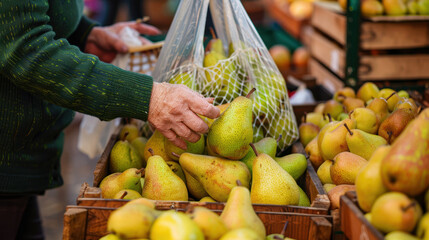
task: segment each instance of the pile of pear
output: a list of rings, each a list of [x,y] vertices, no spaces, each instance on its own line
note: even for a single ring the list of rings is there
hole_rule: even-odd
[[[107,234],[99,240],[126,240],[130,239],[173,240],[235,240],[240,239],[244,240],[289,239],[284,237],[284,230],[279,234],[271,234],[266,237],[266,230],[262,221],[255,212],[252,205],[250,193],[247,187],[241,186],[238,180],[238,186],[233,187],[223,210],[220,215],[204,207],[196,205],[189,205],[185,212],[180,212],[173,210],[161,211],[156,209],[156,205],[155,201],[145,198],[141,198],[130,201],[123,206],[113,211],[110,215],[107,222]]]
[[[356,177],[360,169],[364,167],[372,155],[378,147],[393,144],[404,129],[417,115],[420,109],[406,91],[401,90],[397,92],[388,88],[379,89],[373,82],[366,82],[356,92],[351,88],[346,87],[336,92],[331,100],[317,105],[314,111],[305,115],[299,127],[300,139],[310,160],[330,198],[332,209],[339,208],[339,197],[347,191],[354,190]]]
[[[393,16],[418,15],[429,15],[429,0],[364,0],[360,2],[361,15],[365,17],[382,16],[382,15]],[[338,0],[339,4],[345,12],[346,8],[347,0]]]
[[[239,96],[226,106],[220,116],[211,123],[207,134],[202,134],[199,140],[195,143],[187,142],[187,150],[178,148],[157,131],[143,144],[133,144],[135,140],[127,140],[131,135],[125,133],[120,135],[122,140],[117,141],[110,154],[109,165],[110,174],[104,178],[100,184],[103,198],[115,198],[126,199],[145,198],[154,200],[179,201],[226,202],[232,189],[237,185],[237,179],[241,182],[242,186],[250,190],[251,202],[255,204],[269,204],[310,206],[310,201],[307,195],[298,185],[296,181],[305,173],[307,166],[307,160],[303,154],[295,153],[276,158],[278,146],[276,139],[268,137],[255,141],[252,123],[252,101],[249,97],[250,93],[247,97]],[[126,125],[122,130],[126,133],[131,126]]]

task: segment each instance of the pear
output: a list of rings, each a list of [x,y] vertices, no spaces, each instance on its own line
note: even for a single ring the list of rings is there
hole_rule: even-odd
[[[233,100],[230,105],[220,117],[215,120],[210,129],[207,136],[207,141],[208,147],[212,152],[228,159],[237,160],[243,158],[248,153],[249,149],[248,144],[252,142],[253,138],[252,119],[252,101],[248,97],[239,97]]]
[[[406,109],[412,111],[415,116],[419,114],[418,113],[419,110],[417,106],[412,98],[400,98],[398,102],[397,102],[395,106],[395,110],[400,109]]]
[[[396,105],[400,98],[394,90],[389,88],[384,88],[379,91],[378,97],[386,100],[388,105],[388,109],[391,113],[393,111]]]
[[[231,230],[242,228],[249,228],[255,231],[261,238],[265,238],[266,234],[265,228],[263,223],[259,217],[256,214],[253,208],[249,191],[246,187],[240,186],[238,182],[238,186],[234,187],[231,191],[230,195],[226,203],[225,207],[220,216],[223,221],[228,229]]]
[[[344,113],[340,113],[337,117],[337,120],[340,121],[342,121],[350,117],[349,116],[347,113],[343,112]]]
[[[213,123],[215,119],[211,119],[201,115],[198,115],[199,117],[205,121],[209,128],[210,128],[212,123]],[[226,110],[229,105],[229,103],[225,103],[225,104],[214,106],[216,107],[220,110],[220,114],[221,114]]]
[[[253,229],[247,228],[242,228],[238,229],[235,229],[228,232],[218,240],[238,240],[236,239],[245,240],[264,240],[265,238],[258,235]]]
[[[220,216],[208,209],[203,207],[194,207],[190,215],[191,218],[197,225],[202,231],[206,240],[217,240],[228,231],[228,230],[224,222],[220,217]]]
[[[381,124],[378,131],[378,135],[386,139],[389,144],[392,144],[401,133],[406,127],[411,120],[414,119],[414,115],[410,110],[406,109],[400,109],[396,110],[387,117]]]
[[[216,202],[214,199],[208,196],[201,198],[199,202]]]
[[[332,210],[338,209],[340,206],[340,197],[349,191],[355,191],[356,188],[355,185],[354,185],[340,184],[342,185],[338,185],[333,188],[328,192],[328,196],[331,203],[330,208]]]
[[[121,240],[119,237],[113,234],[109,234],[105,236],[104,236],[98,240]]]
[[[266,154],[257,152],[252,143],[251,145],[256,155],[253,164],[253,171],[252,184],[251,199],[252,203],[261,204],[295,205],[299,205],[299,188],[292,176],[282,169],[282,168],[276,161]]]
[[[155,221],[152,226],[150,233],[150,240],[164,240],[168,239],[181,240],[189,239],[198,240],[204,240],[204,234],[195,222],[188,216],[184,213],[171,210],[169,210],[162,213]]]
[[[131,144],[137,151],[139,155],[143,162],[143,167],[147,166],[146,165],[146,161],[144,159],[144,152],[145,146],[147,142],[147,139],[144,137],[140,136],[136,138],[131,142]]]
[[[391,149],[382,162],[381,175],[383,182],[389,190],[402,192],[410,196],[416,196],[423,193],[429,186],[429,156],[428,152],[429,138],[429,109],[425,109],[416,119],[412,121],[396,140],[393,144]]]
[[[116,235],[121,239],[149,238],[149,232],[153,223],[155,219],[155,214],[154,210],[147,206],[140,204],[133,204],[124,206],[113,211],[110,215],[107,222],[107,230],[112,233]]]
[[[113,198],[114,199],[120,199],[131,200],[133,199],[142,198],[141,194],[138,192],[134,190],[129,189],[125,189],[123,190],[119,190],[121,191],[117,192]]]
[[[318,140],[318,136],[317,136],[305,147],[305,151],[309,157],[309,159],[316,171],[319,167],[324,161],[319,151],[317,142]]]
[[[240,161],[234,161],[211,156],[199,155],[188,153],[183,153],[180,157],[179,162],[185,172],[190,174],[194,178],[202,185],[204,189],[211,197],[217,201],[222,202],[226,201],[231,190],[236,184],[236,180],[240,180],[244,187],[249,187],[251,175],[246,165]]]
[[[298,206],[310,207],[310,201],[306,193],[302,190],[303,189],[299,187],[300,196],[299,198],[299,202]]]
[[[357,175],[361,168],[362,168],[367,164],[367,160],[355,154],[348,152],[343,152],[336,155],[330,168],[330,172],[333,183],[337,185],[344,184],[355,184],[355,180]]]
[[[336,186],[335,184],[327,183],[328,184],[324,184],[323,187],[326,193],[327,193]]]
[[[419,15],[429,15],[429,1],[427,0],[418,0],[417,5]]]
[[[187,188],[189,192],[193,197],[197,199],[201,199],[209,196],[207,192],[204,189],[200,182],[190,175],[188,172],[184,171],[184,175],[185,174]]]
[[[307,168],[307,162],[306,157],[302,154],[298,153],[295,153],[287,155],[277,158],[274,158],[279,165],[286,171],[296,180],[304,173]]]
[[[122,172],[130,168],[143,168],[143,161],[140,156],[137,150],[126,140],[120,140],[115,143],[112,149],[110,155],[109,167],[109,171],[113,173],[116,172]]]
[[[299,130],[300,140],[304,147],[313,139],[317,136],[320,130],[320,128],[316,125],[312,123],[307,122],[303,122],[299,127]]]
[[[372,219],[372,215],[369,211],[369,213],[364,214],[365,219],[370,223],[371,223]]]
[[[408,233],[401,231],[394,231],[389,233],[385,236],[385,240],[418,240],[421,238],[418,238]]]
[[[181,178],[184,183],[186,184],[186,178],[183,170],[179,164],[178,162],[172,161],[168,161],[166,162],[168,166],[173,172],[174,173]]]
[[[379,123],[376,115],[375,112],[368,108],[357,108],[351,113],[350,117],[356,121],[356,128],[364,131],[368,133],[375,134],[377,133],[379,127]]]
[[[346,136],[346,141],[350,152],[360,156],[365,159],[369,160],[373,153],[378,147],[383,145],[387,145],[387,141],[384,138],[377,135],[371,134],[358,129],[350,129],[345,125],[349,133]]]
[[[406,15],[407,11],[407,7],[406,6],[405,1],[401,0],[382,0],[383,6],[384,6],[386,15],[393,16],[401,16]]]
[[[141,176],[143,169],[139,170],[135,168],[130,168],[121,173],[114,173],[107,176],[102,180],[99,186],[101,190],[103,198],[107,198],[110,199],[114,197],[117,192],[124,189],[129,189],[134,190],[141,193],[141,187],[140,182]]]
[[[137,126],[133,124],[129,123],[127,124],[125,124],[122,128],[119,135],[119,139],[123,141],[126,140],[131,143],[134,139],[140,136],[139,130]]]
[[[405,90],[401,90],[397,92],[397,95],[400,97],[405,98],[409,98],[409,95],[407,91]]]
[[[371,99],[378,97],[379,89],[374,83],[370,82],[366,82],[359,88],[356,97],[366,102]],[[399,0],[401,1],[403,0]]]
[[[258,142],[254,144],[258,152],[261,152],[267,154],[273,158],[275,157],[277,148],[277,142],[274,138],[268,137],[262,139]],[[246,155],[241,161],[246,164],[249,169],[250,172],[252,176],[252,173],[253,161],[256,156],[254,152],[253,151],[249,151]]]
[[[136,198],[138,199],[134,199],[125,204],[124,206],[132,205],[136,204],[137,205],[144,205],[154,210],[155,210],[155,206],[156,207],[154,202],[156,201],[145,198]]]
[[[320,129],[329,122],[329,118],[321,113],[315,112],[311,112],[307,114],[306,115],[306,120],[307,122],[312,123],[318,126]]]
[[[197,90],[197,87],[194,76],[192,73],[188,72],[181,72],[183,73],[179,73],[172,77],[169,82],[171,84],[182,84],[186,86],[192,90]]]
[[[334,93],[333,99],[341,103],[347,98],[355,98],[356,94],[354,90],[355,89],[353,89],[349,87],[345,87]]]
[[[429,234],[429,213],[426,212],[422,217],[418,223],[417,227],[416,236],[423,239],[424,238],[426,237],[427,238]]]
[[[318,176],[321,181],[322,184],[333,184],[332,178],[331,177],[330,168],[332,164],[332,162],[331,160],[327,160],[318,168],[317,173]]]
[[[164,160],[163,158],[158,155],[152,155],[148,160],[147,167],[145,170],[145,181],[144,186],[142,190],[142,197],[157,200],[167,200],[188,201],[188,192],[185,184],[182,179],[173,172]],[[152,148],[148,150],[153,154]]]
[[[383,14],[384,8],[380,1],[374,0],[366,0],[361,3],[361,14],[366,17],[368,17],[379,16]]]
[[[280,113],[276,113],[269,123],[268,131],[268,135],[278,140],[281,135],[282,137],[278,143],[278,148],[282,150],[289,146],[287,144],[292,144],[295,140],[299,138],[296,124],[295,117],[289,115],[288,111],[281,111]]]
[[[342,105],[343,104],[345,108],[345,113],[349,113],[353,111],[353,110],[357,108],[361,108],[365,106],[365,104],[363,100],[356,98],[347,98],[343,101]]]
[[[339,114],[343,112],[344,112],[342,104],[334,100],[330,100],[325,103],[325,104],[323,112],[325,114],[330,114],[332,118],[336,119]]]
[[[384,185],[381,178],[380,171],[381,166],[381,162],[387,154],[390,149],[390,146],[380,146],[374,153],[371,157],[368,162],[361,170],[358,174],[355,181],[358,203],[361,209],[365,212],[370,212],[373,204],[377,198],[383,194],[388,191]]]
[[[144,154],[144,158],[146,162],[151,155],[149,151],[150,147],[156,154],[160,156],[166,161],[170,161],[172,160],[167,154],[165,150],[165,146],[164,141],[165,143],[165,137],[157,130],[155,130],[153,134],[148,140],[145,147]]]
[[[253,137],[253,141],[254,143],[258,142],[263,139],[265,135],[264,133],[264,129],[262,127],[256,128],[258,127],[253,126],[253,133],[254,133]]]
[[[416,201],[409,198],[404,194],[399,192],[387,192],[376,199],[372,207],[371,212],[372,216],[371,221],[372,225],[381,231],[385,233],[389,233],[393,231],[398,231],[411,232],[416,226],[419,220],[422,215],[422,211],[420,206]]]
[[[318,113],[322,113],[323,115],[324,106],[325,108],[325,103],[323,102],[319,103],[318,103],[315,108],[314,111],[314,112]]]
[[[224,56],[226,56],[226,55],[223,44],[222,40],[215,37],[217,36],[213,35],[213,37],[208,43],[206,49],[206,51],[213,51],[218,53]],[[214,33],[213,31],[212,34]]]
[[[201,133],[200,138],[197,142],[193,143],[189,142],[185,140],[188,149],[184,150],[174,145],[172,142],[165,138],[165,142],[164,143],[165,147],[165,151],[171,160],[178,161],[179,157],[182,153],[187,152],[198,154],[202,154],[204,151],[205,143],[205,139],[203,133],[202,135]]]
[[[375,114],[377,118],[377,122],[380,124],[388,117],[389,113],[388,105],[386,100],[383,98],[375,98],[367,107],[367,108],[372,110]]]
[[[348,150],[346,139],[346,135],[348,132],[346,128],[343,127],[345,123],[350,129],[354,129],[356,125],[356,121],[353,119],[346,119],[333,125],[329,125],[330,127],[324,132],[323,137],[319,136],[318,141],[319,150],[324,160],[332,160],[337,154]]]

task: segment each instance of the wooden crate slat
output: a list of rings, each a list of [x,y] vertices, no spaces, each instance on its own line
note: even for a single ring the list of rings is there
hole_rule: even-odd
[[[333,93],[344,87],[344,83],[337,77],[326,69],[325,67],[315,60],[315,59],[311,58],[309,62],[309,66],[310,72],[313,76],[317,76],[316,81],[319,85],[321,85],[326,88],[329,92]]]
[[[338,42],[343,45],[345,44],[345,40],[346,20],[345,16],[338,13],[337,11],[340,10],[338,4],[334,3],[322,2],[324,3],[314,3],[314,9],[313,14],[311,20],[311,25],[315,27],[331,37]]]
[[[310,227],[309,232],[309,238],[314,239],[320,240],[327,239],[331,239],[332,229],[332,225],[326,218],[320,217],[311,217]]]
[[[345,61],[345,53],[343,49],[335,43],[327,38],[323,36],[319,33],[315,31],[312,37],[312,41],[310,47],[311,55],[327,66],[340,77],[344,79],[345,73],[344,75]],[[314,75],[317,76],[319,75]]]
[[[74,208],[70,209],[67,209],[64,215],[63,240],[84,240],[85,238],[85,234],[87,222],[87,211],[86,209],[78,208],[72,209]]]

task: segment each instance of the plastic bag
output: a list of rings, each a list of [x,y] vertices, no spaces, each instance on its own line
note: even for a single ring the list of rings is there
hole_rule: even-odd
[[[268,136],[276,138],[282,135],[279,146],[282,151],[298,139],[298,130],[294,114],[287,95],[286,84],[244,8],[239,0],[182,0],[173,21],[160,54],[157,65],[153,73],[154,80],[159,82],[182,83],[208,97],[214,97],[216,104],[222,104],[230,102],[238,96],[245,96],[254,86],[257,90],[251,97],[253,101],[253,112],[254,118],[253,123],[255,140]],[[229,56],[221,57],[214,55],[209,58],[205,57],[203,41],[207,12],[209,5],[218,38],[222,40],[223,50]]]

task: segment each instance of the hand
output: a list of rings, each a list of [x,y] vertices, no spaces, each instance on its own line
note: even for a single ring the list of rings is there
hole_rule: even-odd
[[[213,119],[218,117],[220,113],[219,109],[213,106],[213,98],[205,98],[201,95],[191,90],[186,86],[178,84],[158,83],[154,83],[149,108],[148,121],[169,140],[177,146],[183,149],[188,147],[183,139],[184,139],[190,142],[197,142],[200,138],[200,134],[208,132],[208,125],[196,114],[199,114]]]
[[[115,58],[117,53],[126,53],[128,50],[128,46],[121,40],[119,36],[119,32],[125,27],[129,27],[134,29],[141,34],[154,35],[162,33],[158,29],[150,25],[134,22],[122,22],[106,27],[94,27],[88,36],[87,41],[85,48],[85,52],[88,53],[93,54],[99,57],[99,59],[105,62],[111,62]],[[151,42],[144,37],[139,37],[142,44],[148,44]]]

